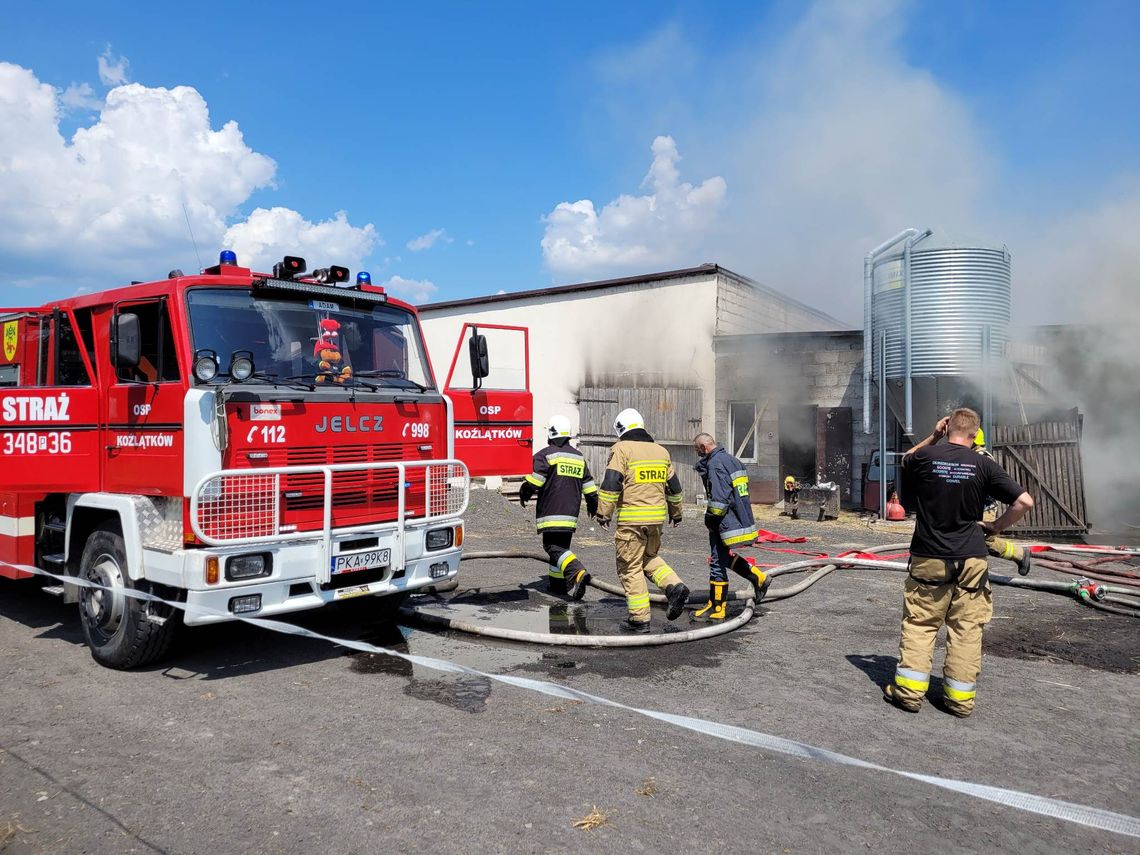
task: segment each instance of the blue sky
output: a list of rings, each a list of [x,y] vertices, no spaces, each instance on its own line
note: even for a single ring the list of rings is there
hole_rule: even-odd
[[[0,75],[0,184],[0,249],[14,291],[28,285],[47,298],[198,265],[179,211],[185,202],[206,264],[224,241],[266,256],[298,242],[311,262],[362,264],[415,299],[447,299],[717,261],[849,319],[857,312],[861,252],[908,224],[1011,246],[1020,305],[1031,320],[1061,320],[1066,308],[1021,297],[1033,287],[1065,292],[1065,281],[1094,269],[1115,288],[1132,287],[1140,200],[1140,3],[913,3],[878,0],[866,3],[376,4],[276,4],[270,14],[246,4],[41,4],[7,17],[0,61],[31,73]],[[60,146],[45,146],[44,101],[28,113],[19,105],[37,81],[58,90]],[[188,147],[162,138],[220,129],[235,122],[246,150],[235,150],[233,136]],[[193,88],[210,118],[193,123],[194,98],[164,99],[140,89]],[[177,205],[163,175],[177,172]],[[73,133],[97,128],[77,150]],[[280,211],[250,219],[256,208]]]

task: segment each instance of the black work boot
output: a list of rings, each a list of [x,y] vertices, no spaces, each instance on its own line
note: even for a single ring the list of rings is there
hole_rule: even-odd
[[[1027,576],[1030,571],[1032,563],[1031,552],[1029,548],[1025,547],[1021,558],[1017,560],[1018,573],[1022,576]]]
[[[638,621],[630,618],[626,618],[621,622],[620,627],[623,632],[637,634],[647,634],[651,632],[650,621]]]
[[[549,593],[559,595],[567,595],[567,584],[565,578],[550,575],[547,577],[548,585],[548,589]]]
[[[758,605],[764,597],[771,583],[771,577],[766,573],[753,565],[742,556],[734,555],[731,567],[733,572],[747,579],[752,586],[754,603]]]
[[[668,602],[667,619],[671,621],[674,620],[682,614],[687,603],[690,590],[682,583],[677,583],[666,587],[665,592]]]
[[[565,580],[566,588],[566,592],[573,600],[578,601],[583,598],[591,576],[583,567],[575,571],[571,571],[568,578]]]

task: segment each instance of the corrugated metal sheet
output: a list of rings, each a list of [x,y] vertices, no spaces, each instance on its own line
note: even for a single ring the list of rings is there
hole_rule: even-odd
[[[982,329],[990,326],[990,352],[995,359],[1000,358],[1008,337],[1010,318],[1011,266],[1009,252],[1003,248],[951,246],[916,249],[911,254],[912,375],[917,376],[975,376],[982,370]],[[887,331],[886,372],[891,379],[905,376],[905,296],[902,255],[896,254],[883,259],[875,268],[872,313],[875,342],[883,329]]]

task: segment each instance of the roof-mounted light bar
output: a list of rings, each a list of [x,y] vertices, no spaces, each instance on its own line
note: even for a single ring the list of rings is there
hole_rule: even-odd
[[[388,299],[386,294],[350,288],[339,287],[303,282],[264,277],[254,279],[252,284],[255,289],[282,292],[314,295],[336,300],[356,300],[367,303],[380,304],[386,303]]]

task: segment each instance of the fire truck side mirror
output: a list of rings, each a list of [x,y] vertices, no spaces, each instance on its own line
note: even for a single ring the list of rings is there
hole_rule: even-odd
[[[472,378],[476,383],[489,375],[489,360],[486,336],[474,332],[469,340],[469,350]]]
[[[141,355],[141,341],[138,316],[132,313],[123,313],[116,316],[115,320],[112,356],[116,368],[132,368],[138,366]]]

